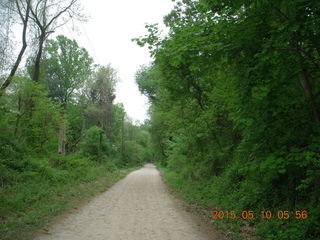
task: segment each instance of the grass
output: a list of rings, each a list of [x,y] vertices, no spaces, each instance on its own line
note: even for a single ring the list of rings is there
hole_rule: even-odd
[[[45,229],[45,226],[56,216],[70,209],[78,207],[88,202],[94,196],[105,191],[115,183],[128,174],[133,169],[119,170],[110,170],[105,165],[87,164],[83,164],[84,160],[80,160],[78,166],[67,167],[63,164],[54,167],[47,165],[41,170],[37,169],[32,171],[25,171],[21,173],[19,178],[0,188],[0,240],[28,240],[33,238],[36,232],[40,229]]]
[[[224,176],[210,179],[204,179],[195,181],[185,178],[174,171],[170,171],[164,168],[160,168],[163,176],[166,182],[172,191],[190,205],[190,207],[206,216],[207,220],[211,222],[216,228],[226,233],[229,239],[236,240],[244,239],[249,240],[256,240],[260,239],[267,240],[297,240],[301,239],[310,240],[320,239],[320,207],[316,207],[308,209],[308,217],[305,219],[296,219],[293,211],[280,205],[276,208],[271,207],[266,209],[255,203],[252,207],[248,208],[243,207],[243,201],[244,197],[254,200],[255,196],[246,192],[241,189],[231,189],[227,183],[228,179]],[[210,213],[215,210],[220,211],[235,211],[240,218],[242,210],[253,210],[254,215],[254,219],[218,219],[212,220]],[[290,215],[290,219],[278,219],[275,213],[280,210],[289,210]],[[261,218],[260,210],[269,210],[273,212],[273,216],[270,220]],[[248,183],[249,187],[243,188],[246,190],[254,187]],[[297,207],[297,210],[304,209]]]
[[[211,218],[213,210],[222,210],[224,207],[220,207],[219,203],[214,201],[217,199],[213,194],[217,194],[207,187],[208,183],[205,181],[189,181],[185,179],[178,174],[165,168],[158,166],[165,181],[174,195],[183,200],[189,205],[190,210],[199,214],[203,216],[205,220],[209,222],[217,229],[222,232],[226,235],[228,239],[237,240],[241,240],[246,239],[255,240],[259,239],[253,232],[253,227],[245,222],[238,220],[222,219],[212,220]]]

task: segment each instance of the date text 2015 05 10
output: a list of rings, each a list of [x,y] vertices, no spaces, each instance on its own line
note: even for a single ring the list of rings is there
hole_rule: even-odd
[[[282,210],[276,211],[264,210],[260,211],[246,210],[239,212],[234,211],[234,210],[229,211],[217,210],[213,210],[215,211],[211,211],[211,219],[215,220],[218,219],[240,219],[238,218],[247,219],[252,219],[256,218],[267,219],[290,219],[292,218],[299,219],[303,220],[308,218],[308,214],[307,210],[294,210],[296,211]]]

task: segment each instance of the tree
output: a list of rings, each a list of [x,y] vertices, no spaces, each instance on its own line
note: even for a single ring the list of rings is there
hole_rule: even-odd
[[[13,49],[13,45],[11,40],[12,32],[12,26],[15,20],[16,16],[16,15],[13,10],[12,7],[15,3],[11,1],[7,0],[5,0],[0,3],[0,87],[5,80],[7,75],[7,72],[10,68],[11,63],[13,59],[11,55],[12,49]]]
[[[177,1],[175,8],[163,19],[169,29],[169,35],[160,40],[154,25],[147,25],[149,35],[136,40],[139,45],[149,44],[150,54],[155,57],[150,67],[141,69],[136,76],[140,91],[151,99],[151,132],[155,150],[162,153],[161,163],[181,178],[183,182],[202,186],[201,182],[208,184],[212,190],[203,193],[203,198],[212,193],[211,197],[220,196],[213,200],[226,208],[242,208],[253,207],[260,208],[273,207],[294,209],[307,206],[314,207],[319,206],[319,190],[315,187],[319,178],[318,167],[315,162],[319,160],[319,127],[320,85],[318,80],[320,76],[319,26],[320,16],[317,10],[320,6],[319,1],[277,1],[273,0],[251,1],[212,1],[208,0],[192,1]],[[316,239],[314,232],[319,232],[315,226],[316,217],[302,231],[312,239]],[[290,232],[298,225],[292,225],[277,234],[271,233],[273,239],[290,238]],[[223,189],[229,189],[227,194]]]
[[[52,33],[59,27],[65,24],[72,19],[83,19],[78,1],[79,0],[36,0],[30,7],[30,18],[37,31],[36,36],[38,40],[38,44],[37,51],[34,64],[34,71],[32,79],[36,82],[39,82],[40,74],[40,68],[41,58],[43,53],[43,49],[45,41],[51,33]]]
[[[0,97],[2,96],[5,90],[10,84],[21,62],[26,49],[27,49],[27,31],[30,25],[35,26],[36,36],[38,42],[37,51],[34,64],[33,79],[34,81],[39,82],[40,76],[40,65],[45,41],[51,33],[52,33],[59,27],[65,24],[72,19],[84,20],[86,18],[81,13],[80,5],[78,4],[78,0],[33,0],[11,1],[7,0],[1,3],[1,9],[7,9],[16,13],[19,17],[23,26],[22,33],[21,49],[12,67],[8,77],[6,79],[2,84],[0,88]]]
[[[45,61],[45,69],[46,81],[49,91],[49,96],[56,101],[62,103],[61,124],[59,134],[59,145],[58,150],[60,154],[65,154],[66,140],[66,126],[65,113],[68,103],[72,97],[74,92],[82,87],[85,80],[91,73],[91,69],[93,61],[86,50],[85,48],[80,48],[75,40],[71,40],[61,35],[59,35],[56,40],[48,40],[46,47],[47,58]]]
[[[0,89],[0,97],[2,96],[5,90],[10,84],[21,62],[23,56],[27,47],[27,41],[26,36],[27,38],[27,29],[29,21],[30,16],[31,6],[32,0],[26,0],[22,1],[15,1],[15,6],[14,10],[18,13],[23,26],[22,35],[22,46],[14,64],[11,70],[9,75],[1,86]],[[6,8],[10,9],[13,5],[7,5]],[[10,4],[10,1],[7,1],[7,4]]]
[[[56,101],[60,102],[64,105],[67,104],[75,91],[80,89],[83,85],[85,80],[88,78],[92,71],[92,66],[93,60],[85,48],[81,48],[75,40],[70,39],[60,34],[55,40],[48,40],[45,48],[46,56],[44,67],[45,72],[46,84],[49,90],[49,96]]]
[[[81,148],[82,150],[84,155],[91,157],[92,159],[97,161],[101,163],[104,157],[110,150],[110,145],[109,141],[105,137],[104,131],[99,127],[97,126],[93,126],[84,132],[84,138],[81,144]]]
[[[88,83],[88,88],[87,90],[90,103],[87,110],[86,115],[86,127],[89,127],[93,125],[97,125],[101,127],[104,131],[109,139],[109,140],[113,140],[112,127],[114,119],[113,117],[112,108],[113,102],[115,98],[115,87],[117,80],[116,72],[109,64],[107,67],[99,66]]]
[[[124,107],[122,103],[116,103],[118,104],[113,104],[113,106],[112,111],[114,120],[113,123],[112,127],[113,133],[113,141],[117,147],[116,149],[117,155],[118,158],[123,159],[124,153],[124,140],[125,142],[124,135],[124,124],[126,113]]]
[[[5,110],[3,113],[2,123],[7,122],[7,126],[1,129],[1,132],[8,132],[0,136],[0,138],[6,135],[10,136],[11,141],[15,142],[17,149],[21,149],[25,152],[30,151],[31,154],[42,153],[46,151],[51,151],[53,146],[56,144],[56,130],[58,125],[59,115],[58,113],[59,105],[53,102],[47,96],[48,93],[43,85],[36,83],[29,78],[16,76],[13,80],[11,91],[6,94],[2,99],[2,103]],[[30,98],[34,105],[31,115],[29,106]]]
[[[159,76],[156,74],[159,74],[153,66],[141,66],[141,68],[137,71],[135,75],[135,79],[141,93],[147,96],[148,96],[149,100],[151,101],[155,100],[158,82],[157,81]]]

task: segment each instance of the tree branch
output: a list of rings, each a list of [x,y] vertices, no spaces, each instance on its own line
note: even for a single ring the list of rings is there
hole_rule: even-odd
[[[25,51],[27,47],[26,35],[28,22],[29,18],[30,11],[31,5],[31,0],[26,0],[27,2],[27,6],[25,19],[22,14],[22,12],[20,16],[23,23],[22,42],[23,44],[18,56],[12,69],[8,77],[5,81],[0,88],[0,97],[4,94],[5,90],[10,84],[19,66]],[[16,1],[16,5],[18,9],[19,12],[21,12],[21,11],[18,1]]]
[[[71,5],[73,5],[78,1],[76,0],[71,0],[70,4],[66,7],[50,20],[49,22],[45,27],[46,30],[59,16],[60,16],[65,12],[73,6]]]

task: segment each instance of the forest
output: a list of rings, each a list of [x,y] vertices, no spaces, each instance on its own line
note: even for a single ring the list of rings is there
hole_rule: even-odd
[[[0,66],[1,70],[0,87],[0,239],[29,239],[29,234],[54,216],[68,209],[68,202],[88,197],[101,191],[125,175],[126,171],[120,169],[128,169],[139,166],[150,159],[149,142],[150,137],[145,124],[136,125],[127,115],[122,104],[114,103],[116,86],[118,79],[117,72],[111,65],[103,66],[96,64],[86,49],[79,46],[77,42],[62,35],[52,36],[53,32],[72,18],[83,18],[79,9],[78,1],[59,1],[64,4],[55,5],[45,1],[14,1],[9,0],[0,2]],[[10,38],[14,24],[22,25],[18,44]],[[18,48],[17,56],[14,54]]]
[[[31,239],[34,232],[54,217],[73,207],[71,203],[82,201],[104,191],[132,170],[148,162],[154,162],[171,190],[200,212],[247,213],[246,218],[220,217],[209,216],[212,225],[228,235],[228,239],[305,240],[320,240],[320,93],[320,58],[320,0],[174,0],[175,7],[162,19],[169,32],[164,35],[158,24],[146,24],[147,35],[131,39],[140,46],[148,48],[153,61],[137,70],[135,80],[140,91],[150,101],[149,120],[137,125],[126,113],[123,104],[115,102],[116,83],[120,80],[113,65],[101,65],[94,62],[87,49],[83,48],[73,39],[54,32],[69,21],[86,21],[86,16],[77,0],[2,0],[0,4],[0,239],[9,240]],[[9,37],[17,23],[21,27],[16,42]]]
[[[148,47],[154,62],[140,68],[136,75],[136,81],[141,92],[146,95],[151,103],[150,112],[150,130],[154,155],[165,176],[166,181],[188,202],[210,210],[243,212],[251,210],[256,215],[269,210],[275,215],[277,211],[285,211],[292,216],[299,211],[306,213],[303,219],[297,216],[284,219],[249,218],[245,221],[228,219],[213,221],[216,226],[223,222],[221,228],[233,228],[232,236],[237,239],[247,236],[253,232],[262,239],[320,239],[320,233],[320,152],[319,121],[320,91],[319,87],[320,67],[320,2],[315,0],[295,0],[289,1],[269,0],[235,1],[215,0],[184,0],[175,2],[175,7],[163,20],[169,31],[168,35],[163,37],[156,23],[146,25],[149,34],[133,39],[138,45]]]

